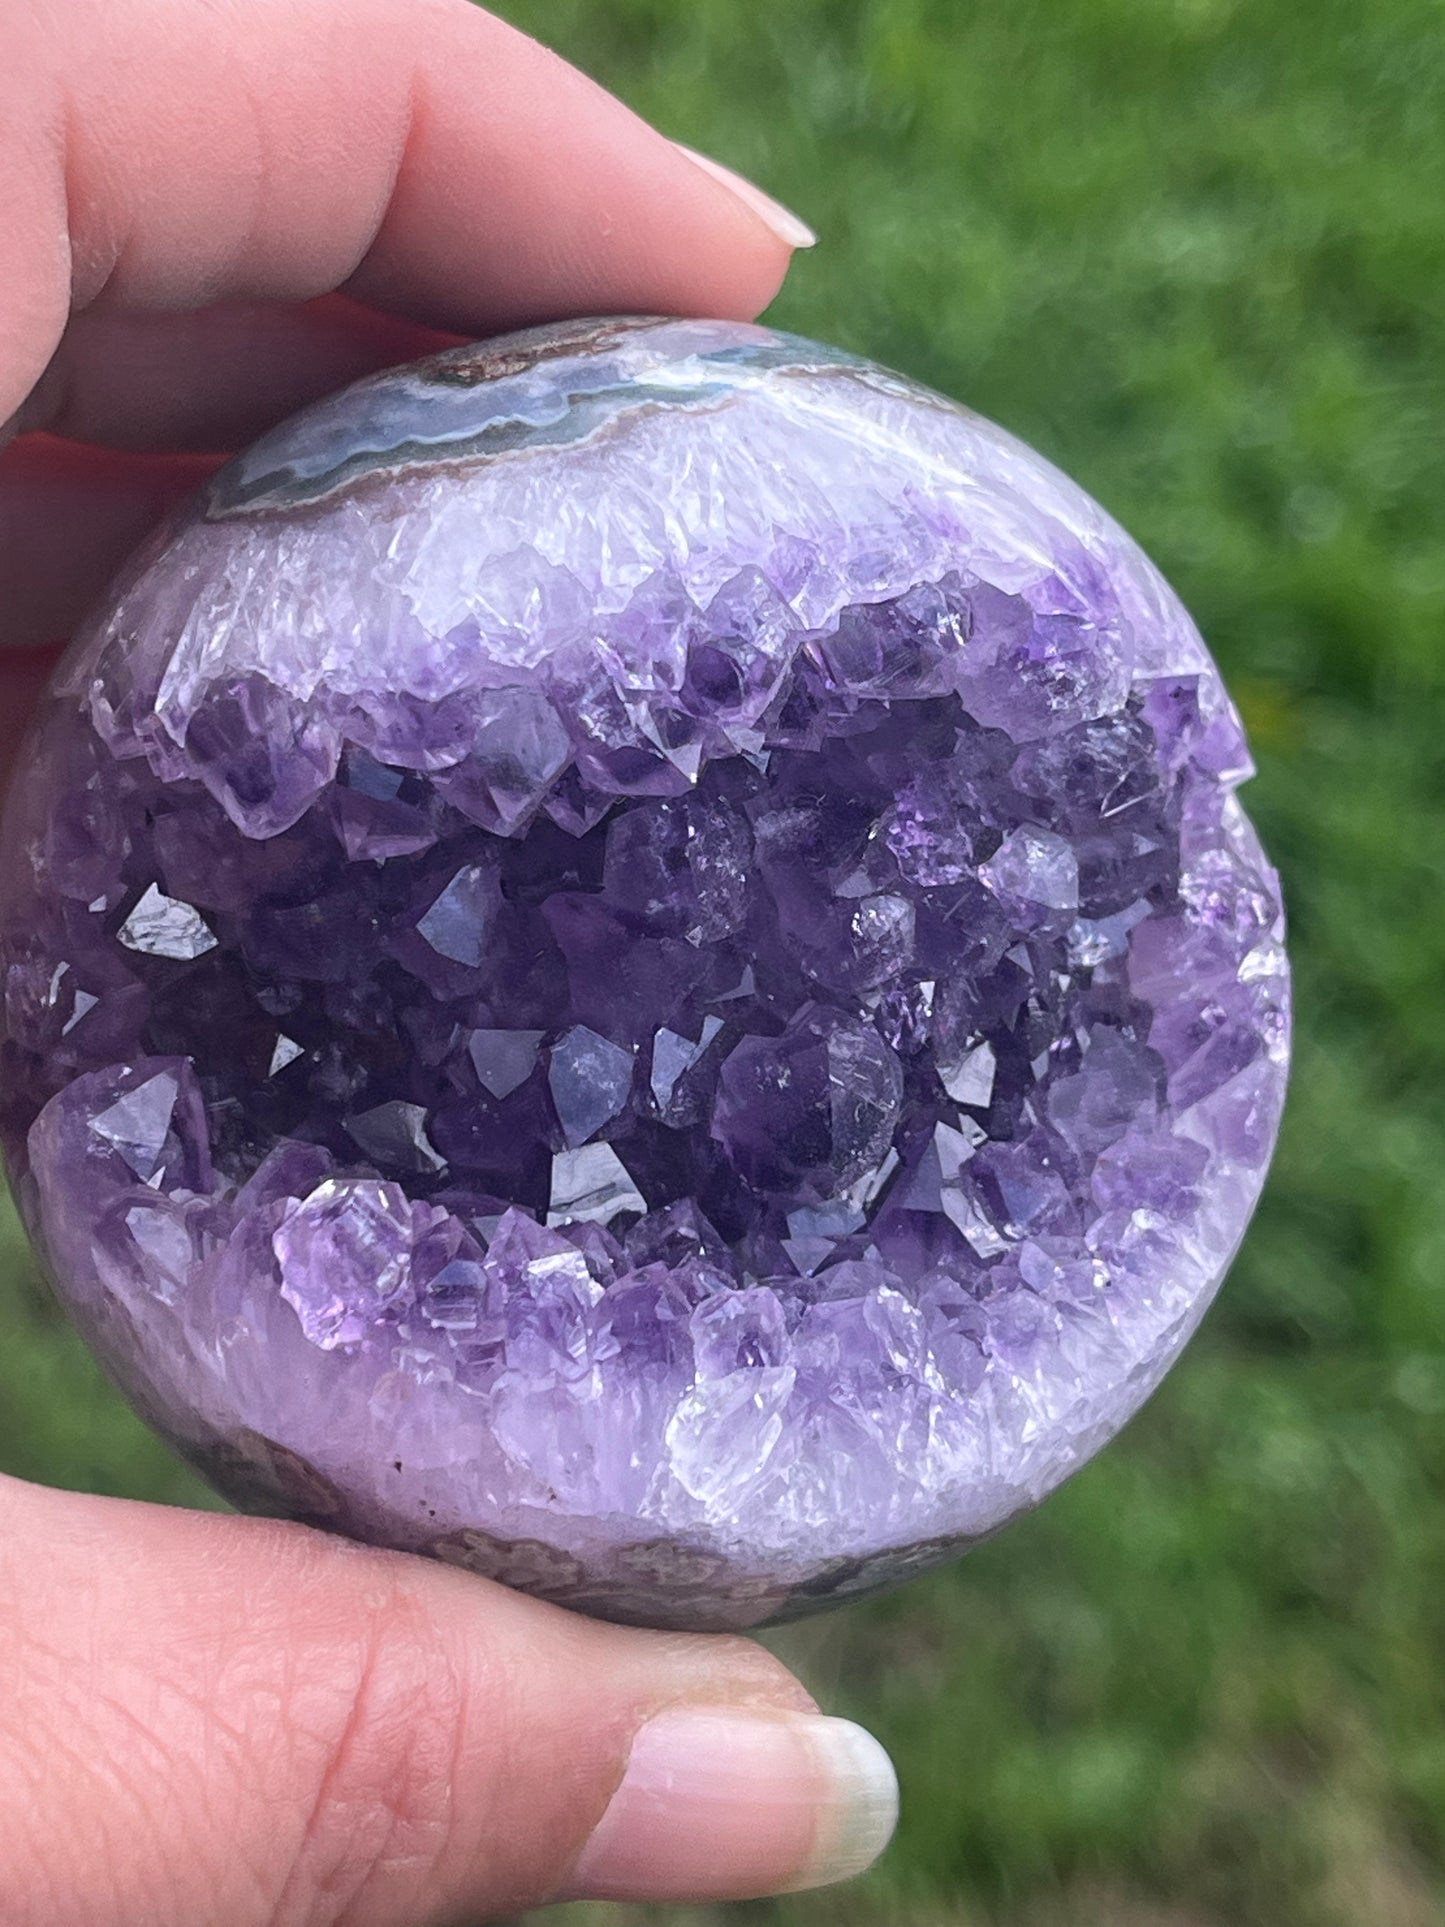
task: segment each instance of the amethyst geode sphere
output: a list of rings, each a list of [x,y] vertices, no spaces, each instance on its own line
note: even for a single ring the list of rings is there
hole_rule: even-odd
[[[1242,1234],[1263,1179],[1284,1092],[1288,994],[1276,881],[1233,794],[1250,767],[1236,715],[1190,619],[1141,552],[1082,491],[1004,432],[879,367],[761,327],[627,319],[531,332],[373,378],[295,418],[230,465],[144,555],[61,667],[11,802],[4,847],[4,1141],[18,1197],[64,1301],[136,1406],[233,1499],[456,1562],[591,1612],[685,1627],[748,1626],[859,1593],[944,1558],[1034,1502],[1109,1438],[1154,1387],[1194,1326]]]

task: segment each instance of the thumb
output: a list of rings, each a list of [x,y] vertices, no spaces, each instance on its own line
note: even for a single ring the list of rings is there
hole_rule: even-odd
[[[25,1927],[269,1927],[458,1927],[560,1898],[727,1900],[824,1883],[861,1870],[887,1842],[897,1805],[892,1771],[879,1745],[849,1722],[825,1718],[779,1664],[747,1640],[655,1634],[594,1623],[442,1566],[349,1545],[296,1526],[154,1508],[0,1481],[0,1859],[6,1870],[6,1922]]]

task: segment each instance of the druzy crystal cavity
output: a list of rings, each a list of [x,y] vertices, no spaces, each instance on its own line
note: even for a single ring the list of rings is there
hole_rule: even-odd
[[[1238,721],[1190,619],[1141,552],[1085,494],[998,428],[874,365],[758,326],[626,320],[535,331],[375,377],[295,418],[230,465],[136,564],[61,667],[10,802],[4,845],[4,1144],[17,1195],[64,1301],[137,1406],[231,1498],[449,1560],[589,1611],[680,1626],[746,1626],[853,1595],[939,1560],[1030,1506],[1106,1440],[1159,1382],[1217,1285],[1258,1197],[1284,1094],[1288,997],[1277,884],[1234,797],[1250,768]]]

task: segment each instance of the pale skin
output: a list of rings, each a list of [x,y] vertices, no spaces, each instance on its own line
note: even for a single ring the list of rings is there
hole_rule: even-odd
[[[467,1927],[569,1894],[705,1900],[763,1893],[855,1872],[887,1840],[893,1796],[882,1752],[854,1727],[826,1718],[782,1666],[749,1640],[645,1633],[593,1623],[422,1560],[353,1547],[298,1527],[98,1499],[0,1479],[0,1912],[8,1927]],[[806,231],[747,187],[712,174],[551,53],[460,0],[0,0],[0,744],[7,762],[53,652],[138,537],[228,451],[315,394],[448,339],[565,315],[641,311],[751,318],[770,301]]]

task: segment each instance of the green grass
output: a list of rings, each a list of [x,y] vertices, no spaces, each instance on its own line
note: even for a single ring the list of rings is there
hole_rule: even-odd
[[[1248,800],[1287,881],[1298,975],[1299,1062],[1280,1156],[1264,1207],[1220,1305],[1184,1364],[1123,1440],[1040,1512],[948,1573],[778,1640],[829,1704],[868,1721],[900,1762],[905,1819],[883,1867],[849,1892],[736,1911],[769,1927],[1420,1927],[1445,1920],[1445,547],[1441,460],[1445,365],[1445,39],[1433,0],[774,0],[513,0],[504,8],[676,135],[751,172],[820,229],[774,312],[781,323],[881,357],[994,415],[1071,470],[1144,539],[1201,619],[1248,714],[1262,769]],[[32,1292],[11,1244],[10,1344],[0,1362],[0,1463],[34,1476],[183,1500],[196,1488],[106,1393],[76,1344]]]

